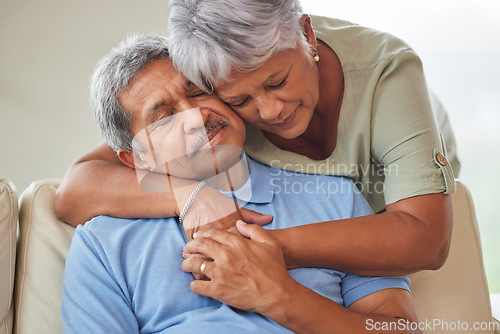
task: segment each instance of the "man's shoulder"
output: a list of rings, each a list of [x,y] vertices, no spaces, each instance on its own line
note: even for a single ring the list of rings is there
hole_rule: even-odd
[[[177,220],[174,218],[136,218],[130,219],[120,218],[102,215],[95,217],[87,222],[85,225],[78,227],[79,233],[90,234],[102,241],[112,238],[115,240],[122,238],[122,239],[133,238],[143,233],[147,233],[153,229],[166,229],[173,228],[177,229]]]
[[[183,226],[177,222],[175,218],[159,219],[123,219],[106,216],[100,216],[95,218],[83,225],[78,226],[73,237],[72,242],[73,253],[84,253],[90,250],[94,255],[111,263],[118,264],[121,258],[124,261],[130,261],[147,258],[147,254],[146,250],[155,245],[163,245],[161,250],[166,252],[170,251],[181,252],[183,246],[187,241]]]
[[[140,220],[145,220],[143,219],[131,219],[121,218],[103,215],[97,216],[88,221],[84,224],[83,228],[90,231],[97,232],[102,230],[113,229],[120,229],[135,223]]]

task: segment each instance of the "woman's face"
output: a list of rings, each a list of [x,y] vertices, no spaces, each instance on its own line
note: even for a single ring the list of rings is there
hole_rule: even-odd
[[[310,50],[304,51],[300,46],[293,49],[286,50],[273,56],[257,69],[251,72],[245,72],[231,71],[230,80],[218,86],[216,90],[219,97],[230,106],[247,122],[263,130],[280,136],[287,139],[293,139],[304,133],[309,124],[319,99],[319,92],[318,69]]]

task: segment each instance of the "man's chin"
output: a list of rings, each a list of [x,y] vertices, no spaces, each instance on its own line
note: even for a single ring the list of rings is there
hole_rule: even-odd
[[[201,180],[210,178],[224,172],[236,164],[240,160],[243,151],[242,147],[231,145],[216,145],[216,146],[197,151],[189,157],[185,156],[169,161],[167,164],[168,171],[170,175],[184,179]]]

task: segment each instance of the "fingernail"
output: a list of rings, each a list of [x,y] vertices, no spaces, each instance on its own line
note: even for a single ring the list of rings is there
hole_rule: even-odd
[[[194,240],[198,235],[199,232],[195,232],[192,237],[193,237]]]

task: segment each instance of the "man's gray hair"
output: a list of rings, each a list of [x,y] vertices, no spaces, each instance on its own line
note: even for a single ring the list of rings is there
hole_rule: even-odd
[[[256,69],[272,56],[281,51],[301,45],[303,48],[307,43],[300,23],[303,11],[299,0],[170,0],[170,15],[168,27],[169,49],[175,67],[197,86],[209,92],[213,91],[214,85],[227,80],[230,72],[233,68],[239,71],[250,71]]]
[[[160,36],[147,36],[133,35],[124,40],[115,47],[104,57],[98,63],[91,78],[90,95],[95,120],[99,127],[101,133],[108,144],[116,151],[120,149],[132,150],[133,138],[130,127],[132,115],[121,107],[119,100],[119,94],[128,87],[131,80],[135,78],[147,65],[158,59],[169,59],[167,38]]]

